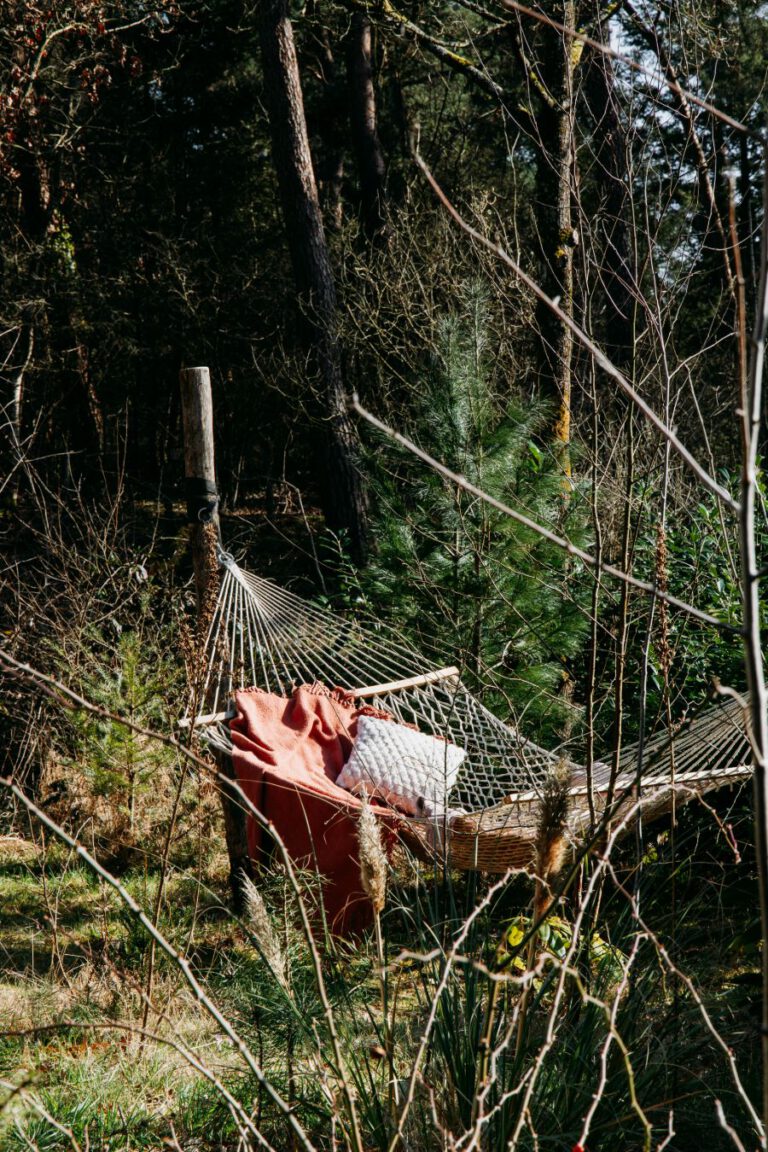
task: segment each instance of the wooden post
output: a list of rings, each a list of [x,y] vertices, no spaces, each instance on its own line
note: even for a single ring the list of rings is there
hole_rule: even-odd
[[[198,628],[200,639],[204,640],[214,607],[219,581],[216,548],[219,532],[218,499],[215,478],[215,466],[212,395],[209,369],[205,367],[181,369],[180,378],[185,462],[185,492],[188,519],[191,525],[190,541],[194,567],[198,614]]]
[[[190,542],[194,567],[198,614],[198,643],[202,649],[215,606],[220,580],[216,553],[219,534],[218,496],[216,489],[212,394],[209,369],[205,367],[181,369],[180,380],[185,458],[185,482],[188,519],[191,525]],[[252,866],[248,851],[245,814],[236,796],[228,795],[223,784],[220,792],[230,868],[230,884],[234,905],[239,909],[242,903],[242,877],[244,873],[252,878]],[[236,779],[230,757],[215,753],[215,758],[220,772],[229,779]]]

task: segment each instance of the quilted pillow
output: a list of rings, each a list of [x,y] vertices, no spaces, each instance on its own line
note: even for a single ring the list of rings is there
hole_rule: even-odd
[[[357,733],[352,752],[336,781],[338,785],[356,794],[367,794],[394,805],[411,815],[428,817],[446,814],[448,793],[455,783],[460,766],[465,757],[465,751],[455,745],[390,721],[363,715],[358,718]]]

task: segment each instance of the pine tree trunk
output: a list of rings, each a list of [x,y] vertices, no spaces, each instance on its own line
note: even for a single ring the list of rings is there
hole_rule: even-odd
[[[382,236],[385,228],[384,197],[385,162],[378,135],[376,106],[371,57],[371,25],[365,13],[355,13],[352,17],[347,46],[347,62],[350,92],[350,120],[352,141],[355,153],[360,182],[361,212],[364,234],[370,242]]]
[[[264,0],[260,29],[266,101],[269,113],[273,155],[295,282],[318,380],[316,408],[324,430],[322,459],[318,462],[325,518],[331,528],[344,533],[351,553],[358,562],[365,562],[369,543],[367,501],[359,463],[359,447],[356,431],[348,415],[340,357],[335,286],[326,242],[308,138],[297,59],[287,0]]]
[[[345,173],[345,154],[348,144],[346,125],[347,93],[343,75],[339,75],[328,29],[324,29],[317,41],[317,56],[313,63],[322,81],[321,96],[315,109],[316,132],[320,139],[320,159],[315,151],[315,164],[319,196],[326,226],[332,232],[339,231],[343,225],[344,204],[342,196]]]
[[[594,123],[594,137],[597,162],[595,169],[601,188],[600,222],[602,303],[605,309],[604,336],[606,351],[613,362],[632,378],[632,363],[636,332],[636,320],[633,292],[636,281],[635,263],[629,219],[629,198],[630,176],[628,169],[626,135],[617,110],[616,82],[611,61],[603,53],[595,52],[590,60],[586,78],[585,91]]]
[[[549,296],[558,299],[561,311],[571,320],[574,313],[574,254],[578,238],[573,219],[572,200],[575,183],[574,74],[581,55],[581,45],[575,40],[576,20],[575,0],[564,0],[561,19],[568,34],[552,31],[542,54],[542,113],[537,120],[541,151],[537,171],[539,221],[546,286]],[[571,328],[547,307],[538,309],[542,346],[542,393],[556,404],[556,415],[552,430],[554,451],[562,479],[563,503],[567,506],[572,492],[571,430],[574,339]],[[573,720],[571,706],[575,691],[574,680],[565,662],[560,693],[567,709],[560,733],[564,741],[570,739]],[[571,578],[570,567],[563,576],[566,586]]]
[[[539,230],[543,243],[544,282],[550,296],[559,298],[560,307],[570,318],[573,314],[574,249],[576,241],[572,215],[572,191],[575,163],[573,109],[573,81],[575,66],[575,43],[573,38],[553,33],[542,57],[542,72],[547,99],[543,103],[537,122],[541,148],[537,171],[537,191]],[[570,491],[571,461],[570,457],[573,336],[570,328],[544,306],[538,310],[542,344],[542,393],[552,398],[557,406],[553,434],[566,492]],[[564,0],[562,20],[566,28],[575,32],[576,21],[574,0]]]

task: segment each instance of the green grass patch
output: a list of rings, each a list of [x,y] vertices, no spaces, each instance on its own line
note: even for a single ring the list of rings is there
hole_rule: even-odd
[[[472,1125],[482,1091],[489,1116],[483,1127],[483,1152],[504,1152],[526,1109],[519,1151],[573,1146],[601,1075],[604,1084],[588,1142],[590,1150],[643,1147],[643,1129],[632,1096],[640,1102],[658,1145],[673,1108],[677,1150],[724,1147],[714,1113],[714,1098],[722,1099],[730,1120],[747,1142],[751,1129],[726,1065],[688,989],[675,980],[619,889],[607,882],[594,926],[606,948],[583,947],[573,959],[574,973],[558,993],[560,951],[552,946],[533,987],[523,1030],[518,1029],[520,966],[507,963],[511,926],[528,923],[530,886],[524,877],[509,882],[475,920],[450,971],[445,971],[454,941],[487,882],[481,876],[422,873],[393,880],[382,925],[387,961],[386,1026],[373,936],[318,945],[326,993],[334,1016],[338,1047],[333,1044],[310,950],[299,928],[294,896],[280,869],[260,881],[272,934],[269,946],[257,924],[227,911],[218,860],[207,870],[170,869],[160,909],[160,927],[235,1028],[320,1150],[330,1147],[345,1107],[338,1056],[352,1084],[366,1152],[387,1149],[427,1021],[439,996],[429,1039],[423,1052],[405,1137],[413,1152],[442,1148],[439,1128],[459,1135]],[[68,852],[41,852],[0,865],[0,940],[8,956],[14,947],[47,959],[8,968],[0,988],[0,1077],[5,1098],[20,1090],[1,1111],[0,1150],[69,1146],[70,1131],[82,1149],[155,1148],[175,1133],[183,1148],[237,1149],[241,1134],[221,1093],[171,1047],[109,1025],[141,1028],[151,952],[147,935],[114,893]],[[666,834],[649,833],[643,870],[637,874],[633,845],[616,854],[617,879],[639,897],[643,918],[694,985],[737,1060],[747,1091],[758,1094],[758,1026],[753,978],[760,961],[752,866],[711,837],[707,816],[681,816],[675,846]],[[158,950],[154,959],[149,1030],[187,1045],[241,1102],[276,1149],[290,1146],[286,1122],[225,1036],[200,1008],[174,963]],[[146,864],[123,873],[122,882],[150,915],[156,906],[160,873]],[[489,1088],[482,1053],[486,1035],[497,1052]],[[524,1087],[532,1067],[538,1067],[535,1091],[524,1106]],[[570,896],[557,913],[568,924],[576,906]],[[58,1028],[14,1037],[8,1033],[52,1024]],[[504,969],[514,978],[500,987],[492,979]],[[612,1026],[628,1052],[609,1040]],[[611,1026],[601,1001],[615,1009]],[[554,1010],[553,1044],[546,1043]]]

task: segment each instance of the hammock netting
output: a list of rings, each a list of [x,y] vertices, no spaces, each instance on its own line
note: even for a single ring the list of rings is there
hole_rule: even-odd
[[[523,738],[494,715],[462,685],[456,669],[435,670],[433,663],[380,625],[373,632],[310,603],[269,581],[246,572],[225,556],[220,592],[206,643],[206,676],[199,695],[214,714],[223,709],[235,689],[254,685],[277,694],[288,695],[298,685],[317,681],[346,690],[425,732],[448,739],[465,750],[466,756],[450,801],[471,811],[492,806],[513,793],[542,789],[561,758]],[[426,682],[405,688],[395,686],[424,677]]]
[[[184,724],[207,726],[207,740],[224,752],[231,747],[226,727],[220,724],[234,690],[255,686],[278,695],[289,695],[298,685],[319,682],[345,691],[423,732],[448,739],[467,753],[448,801],[468,815],[452,820],[450,832],[455,846],[466,836],[465,867],[507,866],[516,859],[515,843],[522,845],[520,859],[529,858],[543,793],[554,773],[566,771],[570,780],[572,833],[581,835],[610,798],[624,794],[623,811],[641,795],[650,812],[668,811],[674,803],[727,783],[739,783],[751,773],[749,743],[740,702],[725,697],[671,733],[665,732],[623,750],[615,772],[607,762],[596,761],[590,774],[563,756],[540,747],[494,715],[462,685],[457,668],[436,669],[428,659],[383,625],[354,622],[309,602],[270,581],[242,570],[228,553],[221,553],[222,580],[205,647],[202,681],[195,688]],[[485,857],[477,843],[486,833],[489,847]]]

